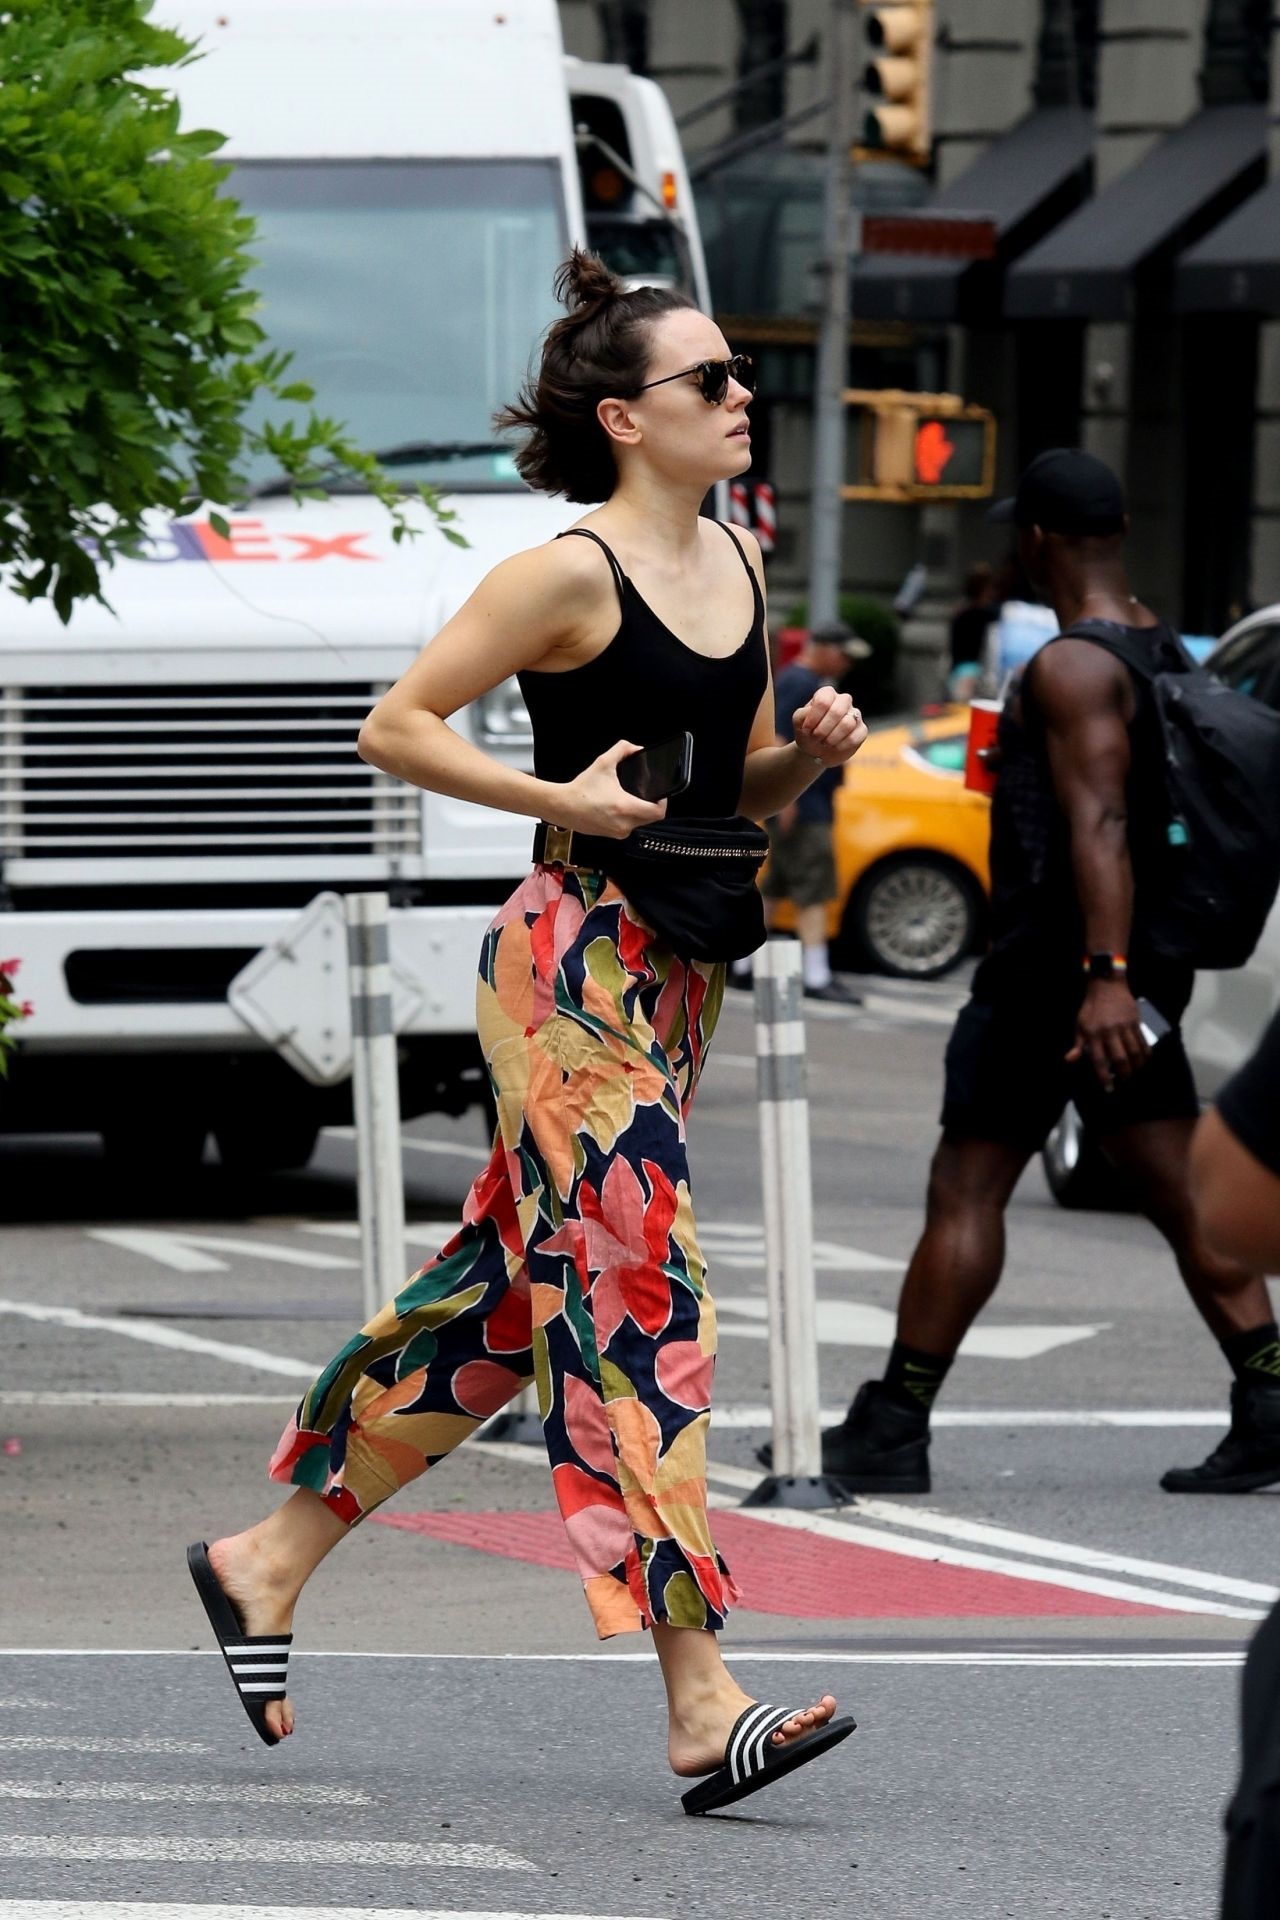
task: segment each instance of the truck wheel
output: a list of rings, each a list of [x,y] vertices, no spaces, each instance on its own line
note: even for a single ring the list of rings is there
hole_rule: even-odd
[[[180,1116],[166,1103],[157,1111],[123,1113],[104,1123],[100,1130],[105,1155],[115,1175],[135,1180],[161,1176],[177,1177],[190,1175],[201,1165],[208,1128],[206,1121]]]
[[[1047,1183],[1056,1202],[1064,1208],[1075,1210],[1118,1210],[1131,1208],[1133,1203],[1125,1179],[1108,1160],[1086,1129],[1074,1104],[1069,1103],[1042,1150],[1042,1163]]]
[[[307,1165],[315,1149],[320,1131],[320,1122],[308,1114],[270,1113],[261,1115],[243,1113],[215,1124],[214,1136],[223,1168],[238,1174],[257,1174],[299,1169]]]
[[[846,926],[853,943],[871,967],[890,976],[929,980],[945,975],[972,949],[977,931],[980,907],[976,886],[959,865],[939,856],[921,852],[902,854],[883,860],[864,877],[852,896],[846,914]]]

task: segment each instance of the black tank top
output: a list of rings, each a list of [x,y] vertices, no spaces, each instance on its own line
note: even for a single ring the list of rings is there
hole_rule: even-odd
[[[1043,722],[1033,700],[1014,687],[999,722],[1000,766],[992,806],[990,948],[975,977],[974,992],[981,1000],[1044,992],[1048,980],[1079,985],[1084,933],[1072,865],[1069,826],[1056,798]],[[1133,756],[1127,785],[1128,836],[1135,887],[1134,914],[1129,959],[1139,964],[1144,989],[1171,1018],[1189,996],[1191,975],[1183,970],[1154,962],[1144,932],[1146,891],[1159,874],[1165,841],[1160,799],[1162,747],[1148,677],[1130,668],[1136,708],[1129,729]],[[1068,630],[1064,637],[1090,638],[1087,628],[1110,630],[1116,641],[1113,658],[1129,653],[1151,671],[1184,671],[1188,663],[1176,634],[1163,622],[1146,629],[1090,620]],[[1161,988],[1166,974],[1173,976],[1162,999],[1154,988],[1158,973]]]
[[[619,597],[622,616],[616,633],[600,654],[581,666],[561,672],[525,670],[517,676],[533,727],[535,775],[549,782],[566,783],[624,737],[640,746],[655,746],[688,729],[693,738],[691,785],[668,803],[668,818],[724,818],[738,812],[749,734],[768,681],[764,604],[756,576],[738,539],[725,527],[751,581],[754,607],[753,623],[742,645],[726,656],[707,656],[681,642],[645,602],[606,543],[586,528],[573,528],[565,533],[591,539],[608,556]]]

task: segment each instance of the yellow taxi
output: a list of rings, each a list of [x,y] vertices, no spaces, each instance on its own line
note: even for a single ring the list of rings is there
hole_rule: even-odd
[[[909,725],[876,729],[849,767],[835,798],[835,850],[839,892],[830,910],[829,931],[836,966],[925,980],[944,975],[978,945],[989,887],[990,800],[964,787],[963,772],[969,720],[969,706],[954,705],[928,712]],[[780,930],[794,926],[794,911],[784,902],[776,915]]]

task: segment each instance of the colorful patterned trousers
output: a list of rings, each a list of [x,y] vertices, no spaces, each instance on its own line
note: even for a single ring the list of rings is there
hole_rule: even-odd
[[[600,875],[537,867],[501,910],[483,940],[478,991],[478,1031],[499,1108],[494,1154],[471,1190],[460,1231],[334,1359],[306,1394],[271,1463],[272,1478],[311,1488],[352,1524],[459,1444],[533,1377],[560,1510],[600,1637],[658,1622],[718,1629],[738,1594],[709,1534],[704,1461],[717,1331],[691,1204],[684,1124],[723,995],[723,969],[684,962],[631,916],[617,887]]]

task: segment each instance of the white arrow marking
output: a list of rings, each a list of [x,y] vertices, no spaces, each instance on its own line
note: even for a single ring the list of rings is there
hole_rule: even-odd
[[[122,1228],[118,1229],[88,1229],[90,1237],[154,1261],[179,1272],[223,1272],[229,1270],[229,1262],[212,1256],[214,1252],[323,1270],[355,1269],[357,1263],[342,1257],[293,1246],[176,1230]]]
[[[959,1351],[969,1357],[1025,1360],[1040,1356],[1060,1346],[1087,1339],[1107,1329],[1105,1324],[1091,1325],[976,1327],[966,1337]],[[889,1350],[896,1335],[896,1315],[887,1309],[863,1303],[819,1299],[815,1304],[818,1343]],[[715,1296],[721,1333],[761,1339],[768,1339],[767,1303],[761,1298]],[[733,1324],[725,1316],[733,1316],[745,1324]]]

